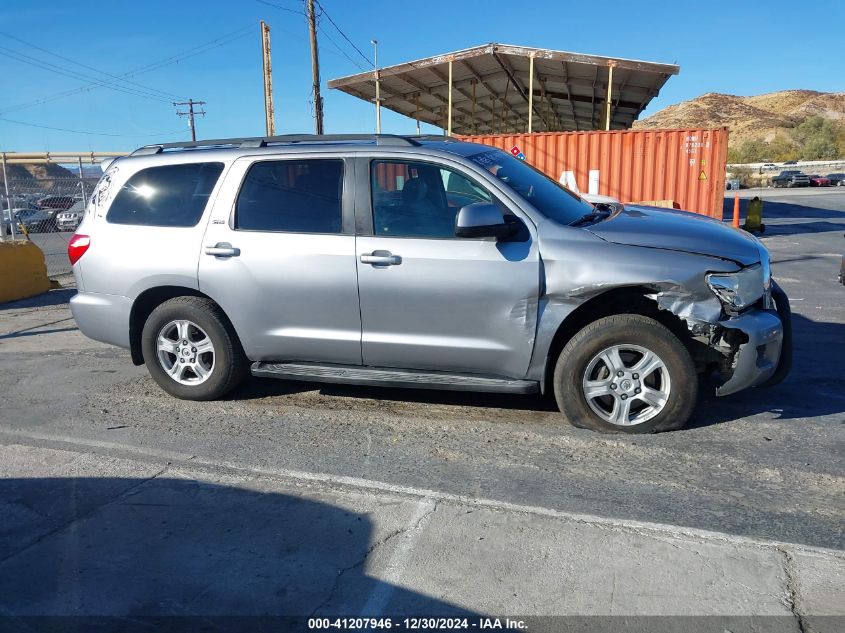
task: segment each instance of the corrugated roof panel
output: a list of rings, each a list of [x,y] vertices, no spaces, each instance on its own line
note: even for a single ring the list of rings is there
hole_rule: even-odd
[[[532,127],[534,131],[592,130],[598,128],[604,117],[611,66],[614,73],[610,87],[611,129],[627,129],[670,77],[680,71],[679,66],[501,44],[489,44],[379,69],[382,106],[408,116],[441,126],[446,126],[449,100],[448,66],[452,62],[452,121],[454,134],[524,132],[528,126],[529,94],[532,84],[529,76],[530,58],[534,59]],[[368,72],[329,81],[327,87],[338,89],[371,102],[375,101],[375,72]]]

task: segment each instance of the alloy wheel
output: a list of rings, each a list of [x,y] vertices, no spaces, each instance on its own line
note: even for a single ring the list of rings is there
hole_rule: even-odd
[[[215,354],[213,343],[205,331],[190,320],[174,320],[161,327],[156,340],[157,358],[159,363],[169,377],[182,385],[197,385],[206,381],[214,370]]]
[[[667,404],[671,390],[671,383],[668,369],[662,359],[652,351],[641,346],[630,344],[619,344],[607,348],[595,355],[587,365],[582,378],[583,394],[591,410],[608,423],[621,426],[632,426],[648,421],[661,412]]]

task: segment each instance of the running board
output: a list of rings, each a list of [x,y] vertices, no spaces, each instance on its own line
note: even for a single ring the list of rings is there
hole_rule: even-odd
[[[540,391],[538,381],[508,379],[490,376],[376,367],[354,366],[308,363],[288,363],[254,362],[251,367],[251,372],[254,376],[275,378],[289,380],[361,385],[446,390],[489,392],[500,392],[524,394]]]

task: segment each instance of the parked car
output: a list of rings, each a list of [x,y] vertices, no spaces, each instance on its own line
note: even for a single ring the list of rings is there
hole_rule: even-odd
[[[773,187],[799,187],[810,186],[810,180],[808,176],[799,170],[784,170],[786,171],[781,171],[779,175],[772,178],[771,181]]]
[[[13,212],[18,222],[18,230],[25,230],[29,233],[40,233],[56,231],[54,219],[50,212],[45,209],[15,209]]]
[[[643,433],[681,428],[697,403],[698,373],[718,372],[716,392],[721,395],[779,382],[788,372],[791,359],[789,301],[771,277],[769,253],[758,239],[716,220],[681,211],[633,206],[595,207],[506,151],[443,137],[300,135],[267,139],[234,139],[197,151],[202,142],[144,147],[112,164],[98,183],[91,213],[87,213],[67,249],[79,291],[70,301],[75,321],[86,336],[129,349],[134,363],[144,364],[160,387],[178,399],[216,400],[235,388],[247,374],[293,380],[457,390],[553,393],[566,421],[598,431]],[[460,209],[449,204],[456,195],[469,197]]]
[[[58,229],[62,231],[68,231],[75,230],[81,221],[85,208],[84,201],[80,200],[65,211],[59,212],[56,216],[56,224]]]
[[[845,173],[832,173],[827,176],[829,180],[831,186],[845,186]]]
[[[825,186],[830,186],[830,179],[826,177],[816,174],[808,175],[808,177],[810,182],[809,186],[820,187]]]
[[[12,221],[13,215],[8,208],[3,208],[2,211],[2,224],[5,235],[12,235]],[[14,226],[15,230],[17,231],[17,225]]]
[[[37,201],[37,207],[44,209],[48,209],[65,210],[71,207],[76,202],[81,199],[77,196],[69,195],[52,195],[41,198]]]

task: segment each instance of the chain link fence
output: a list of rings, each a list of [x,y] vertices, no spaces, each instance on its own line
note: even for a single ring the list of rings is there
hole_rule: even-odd
[[[75,177],[9,177],[7,183],[8,189],[2,189],[3,220],[0,224],[4,239],[29,239],[44,251],[49,276],[53,278],[70,273],[71,269],[67,256],[67,244],[81,220],[88,201],[99,179],[97,174],[89,171]]]

